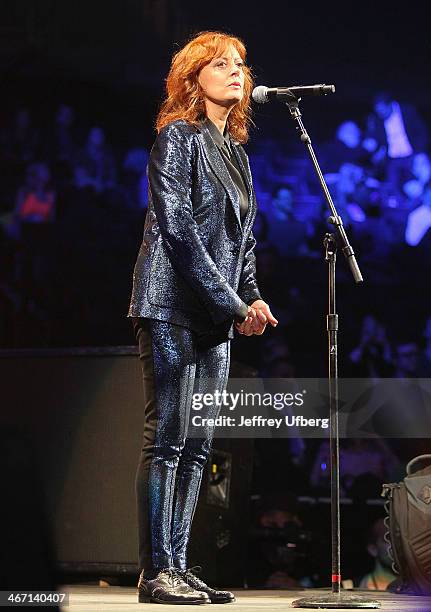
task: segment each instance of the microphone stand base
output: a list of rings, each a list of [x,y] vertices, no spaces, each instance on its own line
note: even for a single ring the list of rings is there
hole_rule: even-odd
[[[323,594],[320,596],[307,597],[295,600],[290,605],[295,608],[334,609],[357,609],[361,608],[376,609],[381,607],[381,603],[375,600],[370,600],[360,596],[347,594],[335,593],[330,594]]]

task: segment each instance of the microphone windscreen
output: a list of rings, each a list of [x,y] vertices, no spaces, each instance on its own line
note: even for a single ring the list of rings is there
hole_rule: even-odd
[[[268,102],[267,92],[268,88],[265,86],[261,85],[254,88],[252,93],[252,97],[254,101],[261,104],[264,103]]]

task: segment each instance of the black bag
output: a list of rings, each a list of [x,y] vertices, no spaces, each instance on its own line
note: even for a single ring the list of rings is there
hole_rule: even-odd
[[[431,455],[421,455],[409,462],[406,468],[407,475],[400,483],[384,484],[381,496],[387,499],[385,506],[387,513],[385,524],[389,530],[384,537],[390,545],[389,552],[393,561],[393,571],[400,577],[388,586],[388,590],[398,593],[406,593],[418,595],[431,595]]]

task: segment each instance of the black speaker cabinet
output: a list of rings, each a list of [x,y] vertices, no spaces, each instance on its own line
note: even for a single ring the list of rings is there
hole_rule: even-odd
[[[249,498],[253,456],[253,439],[219,439],[215,438],[210,459],[205,469],[200,494],[199,502],[193,524],[189,555],[189,565],[201,565],[204,569],[204,578],[211,584],[226,587],[243,587],[245,583],[245,559],[249,521]]]
[[[0,366],[2,374],[2,396],[1,425],[8,427],[18,427],[28,435],[32,442],[45,496],[49,526],[54,536],[57,566],[65,572],[137,573],[137,529],[134,481],[141,443],[143,394],[140,365],[135,347],[117,347],[106,349],[74,349],[59,351],[0,351]],[[214,440],[214,452],[205,472],[192,535],[190,561],[205,566],[205,578],[214,578],[214,582],[241,586],[246,533],[246,517],[251,470],[252,440]]]

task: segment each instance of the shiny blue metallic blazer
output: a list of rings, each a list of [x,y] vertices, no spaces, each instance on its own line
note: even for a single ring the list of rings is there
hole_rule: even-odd
[[[148,167],[149,199],[143,239],[134,269],[131,302],[128,316],[152,318],[182,325],[198,332],[224,328],[233,337],[232,323],[235,316],[246,317],[247,305],[260,298],[256,277],[254,248],[255,244],[252,228],[256,213],[256,202],[247,154],[239,144],[233,144],[233,150],[245,180],[249,195],[248,210],[241,224],[239,195],[218,149],[204,123],[197,128],[180,119],[164,127],[160,132],[152,148]]]

